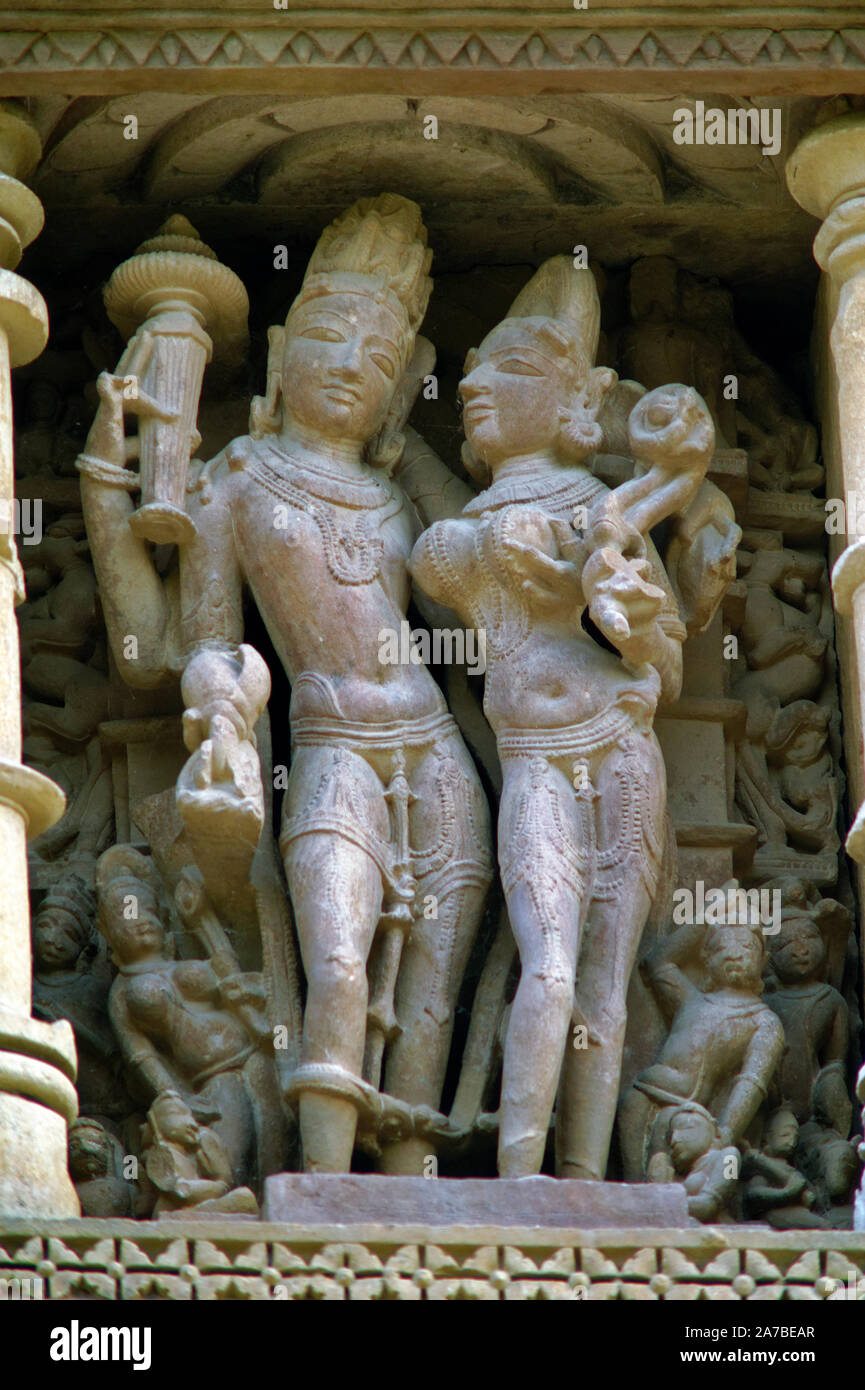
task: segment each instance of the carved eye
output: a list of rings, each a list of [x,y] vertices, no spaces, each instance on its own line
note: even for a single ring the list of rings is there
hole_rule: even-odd
[[[542,371],[519,359],[509,359],[498,365],[498,370],[504,373],[511,374],[518,374],[539,377],[543,375]]]
[[[345,341],[345,337],[336,329],[328,326],[312,326],[302,332],[301,336],[305,338],[320,341],[336,343]]]
[[[387,355],[379,353],[373,352],[371,358],[375,365],[391,380],[395,377],[395,368],[393,363]]]

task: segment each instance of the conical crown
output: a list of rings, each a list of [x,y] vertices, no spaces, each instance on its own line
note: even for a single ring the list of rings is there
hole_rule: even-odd
[[[428,272],[433,254],[427,247],[427,236],[418,205],[400,195],[385,194],[377,197],[358,200],[323,232],[311,257],[300,293],[292,306],[292,311],[311,298],[335,289],[334,277],[361,276],[376,282],[373,292],[378,297],[384,295],[399,305],[413,338],[422,322],[432,287]]]
[[[546,337],[554,324],[561,333],[561,349],[571,355],[575,350],[585,361],[579,365],[590,367],[594,362],[597,351],[600,329],[600,303],[594,275],[589,268],[576,268],[568,255],[559,255],[546,261],[519,293],[508,312],[507,319],[531,320]]]

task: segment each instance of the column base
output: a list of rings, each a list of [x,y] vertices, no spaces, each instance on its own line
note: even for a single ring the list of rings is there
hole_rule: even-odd
[[[78,1216],[80,1209],[77,1195],[68,1173],[67,1126],[77,1113],[75,1042],[71,1026],[65,1019],[52,1024],[17,1015],[0,1008],[0,1214],[18,1217],[51,1217]]]

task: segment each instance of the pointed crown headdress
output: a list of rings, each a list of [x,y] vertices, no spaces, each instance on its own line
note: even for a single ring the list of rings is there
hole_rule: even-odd
[[[520,320],[558,357],[569,359],[578,375],[584,379],[594,364],[600,333],[600,303],[594,275],[590,269],[574,267],[572,257],[560,255],[546,261],[519,293],[510,308],[505,321]]]
[[[517,325],[531,335],[534,347],[562,372],[571,394],[570,402],[561,406],[560,459],[564,463],[581,461],[601,445],[603,434],[596,418],[603,394],[615,384],[616,376],[609,368],[594,368],[600,333],[600,303],[594,275],[590,268],[576,268],[571,257],[560,255],[546,261],[531,278],[513,302],[502,324]],[[485,488],[488,484],[485,469],[466,440],[461,453],[464,465],[473,478]],[[465,371],[471,372],[477,359],[477,350],[473,349],[466,358]]]
[[[322,234],[311,257],[301,289],[290,310],[288,317],[311,299],[343,289],[360,291],[389,306],[406,324],[406,350],[424,318],[432,286],[428,273],[432,258],[420,209],[416,203],[397,194],[385,194],[372,198],[360,199],[336,219]]]

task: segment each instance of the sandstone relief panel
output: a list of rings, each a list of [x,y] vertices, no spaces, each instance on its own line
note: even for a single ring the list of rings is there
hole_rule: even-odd
[[[39,537],[21,547],[28,594],[20,613],[27,760],[65,787],[67,814],[31,846],[35,1017],[70,1020],[78,1043],[80,1117],[70,1132],[70,1169],[86,1215],[258,1214],[267,1176],[281,1172],[574,1178],[683,1185],[692,1218],[803,1227],[849,1226],[858,1170],[852,1103],[860,1030],[851,894],[837,834],[844,790],[818,439],[795,392],[739,331],[730,292],[656,256],[608,274],[571,253],[495,274],[481,315],[475,271],[448,277],[441,309],[419,206],[390,193],[356,202],[323,230],[286,303],[229,270],[183,217],[173,217],[118,266],[95,264],[83,291],[57,285],[58,345],[21,383],[18,494],[42,517]]]

